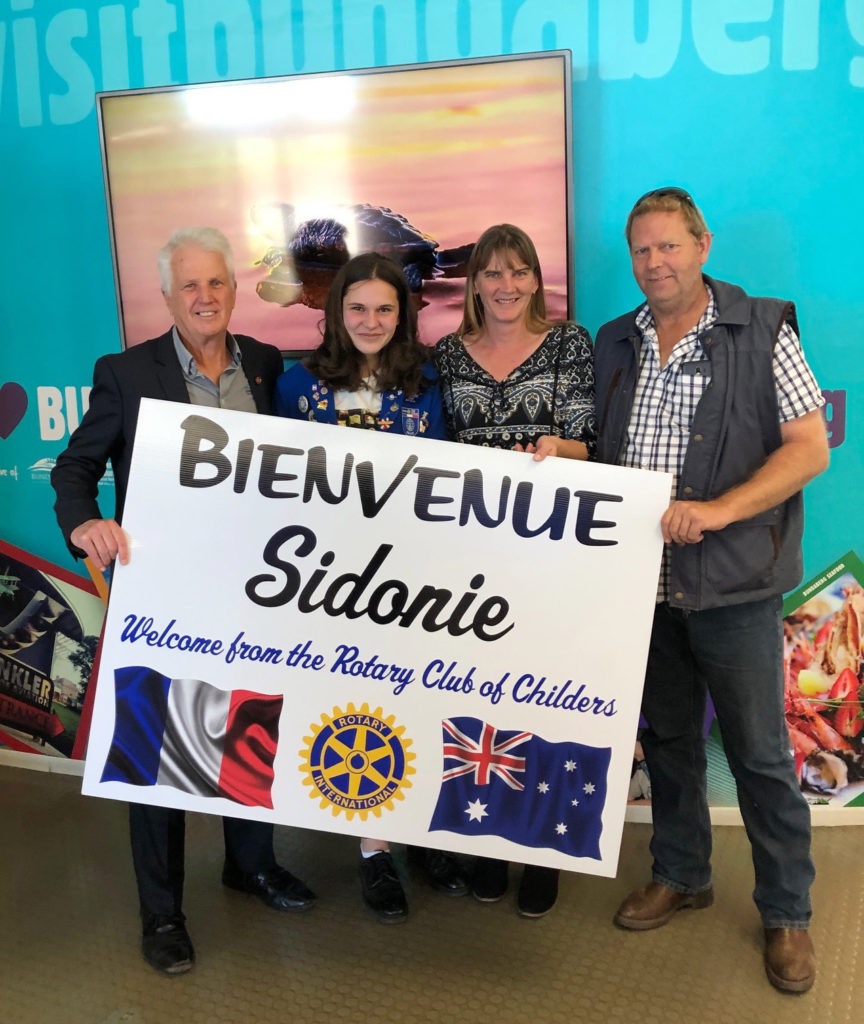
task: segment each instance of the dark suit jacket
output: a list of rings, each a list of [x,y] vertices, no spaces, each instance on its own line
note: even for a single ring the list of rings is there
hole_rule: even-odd
[[[110,460],[113,469],[116,497],[115,517],[119,522],[122,518],[140,400],[144,397],[189,403],[186,386],[170,330],[161,336],[132,347],[121,353],[102,356],[96,363],[88,411],[71,437],[67,448],[58,458],[50,479],[56,493],[55,512],[69,550],[78,558],[85,554],[71,544],[70,533],[88,519],[103,517],[97,502],[98,484]],[[246,336],[234,334],[241,355],[242,367],[259,413],[271,413],[275,381],[283,369],[281,355],[276,348]]]

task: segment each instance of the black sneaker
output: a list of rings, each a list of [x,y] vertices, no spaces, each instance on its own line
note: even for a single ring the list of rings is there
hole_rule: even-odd
[[[383,923],[395,923],[405,920],[408,914],[408,904],[392,858],[389,852],[382,851],[369,858],[361,858],[360,865],[361,888],[364,901]]]
[[[491,858],[481,857],[475,861],[471,885],[471,890],[473,897],[482,902],[496,902],[503,898],[507,890],[509,862]]]
[[[534,865],[525,865],[517,899],[517,910],[522,917],[537,918],[544,916],[553,908],[557,899],[559,874],[558,869]]]
[[[420,857],[421,863],[431,885],[438,891],[448,896],[459,897],[466,895],[469,890],[469,884],[462,866],[454,856],[439,850],[431,849],[422,849]]]
[[[157,970],[167,975],[177,975],[187,972],[193,967],[195,955],[182,915],[166,916],[146,914],[143,921],[142,942],[142,952],[146,961]]]

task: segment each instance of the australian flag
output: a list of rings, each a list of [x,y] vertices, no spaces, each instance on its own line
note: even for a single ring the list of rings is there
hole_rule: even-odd
[[[552,849],[570,856],[600,859],[599,843],[611,750],[572,742],[549,742],[530,732],[498,730],[478,718],[459,717],[443,721],[443,778],[429,831],[443,830],[465,835],[495,835],[525,846]]]

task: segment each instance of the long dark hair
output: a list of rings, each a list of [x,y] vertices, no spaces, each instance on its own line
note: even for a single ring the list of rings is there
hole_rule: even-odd
[[[470,256],[466,270],[466,282],[462,321],[458,329],[460,335],[477,335],[481,333],[485,324],[485,313],[479,297],[474,290],[475,277],[487,267],[493,256],[497,256],[512,269],[520,264],[530,268],[538,283],[538,288],[531,298],[527,311],[527,328],[534,332],[546,331],[550,325],[546,318],[545,296],[541,268],[533,242],[526,232],[515,225],[504,223],[489,228],[480,236]]]
[[[393,337],[379,355],[376,383],[379,390],[402,390],[406,395],[416,396],[424,384],[422,369],[428,354],[417,338],[417,315],[408,286],[400,266],[390,259],[375,252],[367,252],[354,257],[340,268],[331,286],[326,303],[321,345],[306,358],[305,364],[311,372],[335,388],[358,389],[363,381],[364,359],[354,346],[344,326],[343,301],[347,290],[357,283],[378,279],[391,285],[397,293],[399,318]]]

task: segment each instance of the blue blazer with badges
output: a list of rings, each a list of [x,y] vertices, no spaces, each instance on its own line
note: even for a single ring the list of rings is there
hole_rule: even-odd
[[[382,394],[382,404],[377,430],[396,434],[421,436],[438,439],[447,439],[441,396],[434,368],[427,364],[423,370],[426,386],[418,396],[406,396],[402,390],[386,391]],[[288,418],[303,419],[315,422],[337,424],[333,386],[315,376],[299,361],[277,379],[273,403],[274,413]]]

